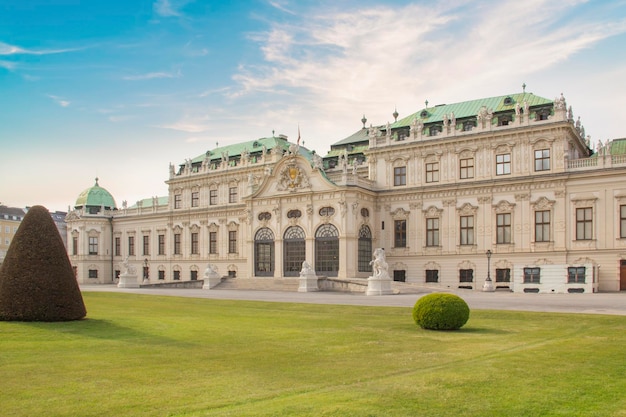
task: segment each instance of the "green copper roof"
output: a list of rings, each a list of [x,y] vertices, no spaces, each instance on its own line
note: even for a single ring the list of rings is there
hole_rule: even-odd
[[[446,105],[439,105],[432,107],[427,107],[397,121],[390,125],[391,128],[395,128],[409,126],[415,118],[422,121],[424,124],[438,122],[442,121],[445,114],[449,117],[453,112],[456,119],[476,116],[483,106],[494,113],[506,111],[514,111],[517,103],[523,108],[525,100],[531,108],[537,106],[541,106],[553,104],[553,100],[540,97],[530,93],[520,93],[502,96],[479,99]]]
[[[81,192],[76,201],[75,206],[76,208],[89,207],[101,207],[103,206],[107,209],[117,209],[115,201],[112,195],[105,189],[99,186],[98,182],[98,178],[96,178],[95,185]]]
[[[364,127],[359,130],[348,137],[333,144],[330,146],[332,147],[355,143],[360,142],[369,142],[368,129]]]
[[[269,153],[273,149],[277,147],[284,151],[288,150],[291,143],[283,136],[262,138],[219,147],[218,147],[196,157],[192,159],[192,164],[200,163],[208,156],[211,161],[220,160],[223,153],[227,153],[229,158],[239,158],[246,149],[251,154],[261,154],[263,151],[263,147],[265,147],[265,151]],[[304,156],[311,161],[311,151],[303,146],[299,146],[299,154]]]
[[[153,207],[154,203],[154,199],[152,198],[145,198],[141,200],[140,200],[135,204],[129,207],[129,208],[133,209],[138,207],[140,202],[142,204],[140,204],[142,208]],[[167,206],[169,201],[168,196],[160,196],[162,197],[157,197],[157,205],[160,206]]]

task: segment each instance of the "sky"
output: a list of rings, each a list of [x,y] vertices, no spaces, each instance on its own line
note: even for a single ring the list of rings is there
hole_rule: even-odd
[[[395,109],[403,118],[429,105],[444,104],[521,92],[524,83],[528,92],[551,99],[563,94],[593,142],[626,137],[622,107],[626,99],[626,0],[607,1],[549,0],[500,1],[304,0],[124,0],[96,1],[64,0],[0,0],[0,204],[17,207],[43,205],[52,211],[67,211],[81,192],[94,184],[96,176],[120,206],[125,199],[130,206],[139,199],[168,194],[169,163],[179,164],[216,147],[285,133],[294,142],[300,132],[304,146],[324,156],[332,145],[360,129],[363,115],[370,126],[392,122]]]

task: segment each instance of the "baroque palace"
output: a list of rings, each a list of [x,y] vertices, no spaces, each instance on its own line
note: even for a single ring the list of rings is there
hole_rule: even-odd
[[[68,251],[79,283],[114,283],[125,265],[134,263],[144,281],[152,284],[200,280],[208,264],[225,279],[296,280],[306,260],[319,276],[348,281],[366,280],[372,273],[370,262],[375,248],[384,248],[390,276],[395,280],[438,288],[482,290],[487,280],[497,289],[524,292],[566,293],[626,290],[626,139],[617,139],[591,147],[590,139],[562,95],[550,100],[525,92],[446,105],[428,106],[404,118],[382,125],[368,127],[364,116],[362,129],[334,144],[324,157],[280,135],[213,149],[169,169],[169,195],[117,206],[113,197],[97,183],[80,194],[67,219]]]

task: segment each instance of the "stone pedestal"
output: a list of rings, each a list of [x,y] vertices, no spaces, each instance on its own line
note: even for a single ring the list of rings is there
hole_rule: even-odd
[[[366,295],[389,295],[394,293],[391,287],[392,281],[388,275],[386,277],[382,276],[378,277],[374,276],[370,276],[368,279],[368,286],[367,290]]]
[[[140,286],[138,280],[138,275],[126,272],[119,275],[119,281],[117,285],[118,288],[139,288]]]
[[[492,280],[488,278],[484,283],[482,291],[485,292],[495,292],[495,288]]]
[[[301,273],[300,275],[298,292],[312,292],[319,291],[318,282],[318,277],[314,271],[305,274]]]
[[[220,275],[216,272],[216,268],[212,265],[209,265],[205,271],[204,276],[204,283],[202,288],[207,290],[211,289],[215,287],[220,283],[221,283],[221,279]]]

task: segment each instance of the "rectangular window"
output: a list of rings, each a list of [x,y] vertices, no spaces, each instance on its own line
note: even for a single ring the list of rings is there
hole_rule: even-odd
[[[198,272],[199,271],[193,270],[191,271],[190,272],[190,278],[193,282],[193,280],[197,280]]]
[[[174,209],[180,209],[182,206],[182,195],[178,194],[177,194],[175,195],[174,196]]]
[[[11,230],[10,226],[5,226],[5,232],[6,234],[10,234]]]
[[[195,254],[195,255],[199,254],[198,235],[198,233],[191,233],[191,254]]]
[[[502,214],[497,214],[496,218],[497,222],[497,244],[507,244],[511,243],[511,213],[504,213]]]
[[[159,270],[158,273],[158,279],[160,280],[164,280],[165,278],[165,271],[161,270]]]
[[[129,236],[128,239],[128,255],[135,255],[135,245],[134,236]]]
[[[91,278],[98,278],[98,270],[93,269],[89,269],[88,272],[88,277]]]
[[[395,167],[394,170],[394,186],[399,186],[406,185],[406,167],[404,166],[402,167]]]
[[[180,271],[176,270],[174,271],[173,272],[173,279],[176,280],[180,280]]]
[[[114,242],[115,248],[114,247],[115,252],[115,256],[121,256],[121,238],[119,237],[115,237],[115,244]]]
[[[159,235],[158,236],[158,255],[165,255],[165,235],[161,234]]]
[[[229,247],[229,253],[233,254],[237,253],[237,231],[229,231],[229,243],[228,241]]]
[[[425,282],[428,283],[437,283],[438,281],[438,270],[426,270],[426,278]]]
[[[474,159],[472,158],[469,158],[465,159],[460,159],[459,164],[460,162],[460,179],[466,179],[473,178],[474,176]]]
[[[230,187],[229,190],[229,203],[234,203],[238,202],[238,192],[237,187]]]
[[[88,246],[89,251],[89,255],[97,255],[98,253],[98,237],[89,237],[89,248]]]
[[[198,207],[199,205],[199,192],[192,192],[191,195],[191,207]]]
[[[550,211],[535,211],[535,242],[550,242]]]
[[[576,208],[576,240],[591,240],[593,235],[592,230],[593,223],[592,222],[592,216],[593,212],[592,208]]]
[[[626,205],[621,205],[620,208],[620,237],[622,238],[626,238]]]
[[[217,254],[217,232],[209,232],[209,253],[212,254]]]
[[[439,180],[439,164],[440,163],[437,162],[433,163],[427,163],[426,166],[426,181],[427,183],[438,182]]]
[[[146,235],[147,236],[143,236],[143,255],[145,256],[150,255],[150,251],[149,244],[150,237]]]
[[[434,247],[439,245],[439,218],[427,218],[426,221],[426,246]]]
[[[460,216],[460,245],[474,245],[474,216]]]
[[[406,247],[406,220],[394,220],[394,247]]]
[[[509,175],[511,172],[511,154],[503,154],[499,155],[496,155],[496,175]]]
[[[535,150],[535,171],[543,171],[550,170],[550,149],[544,149],[542,150]]]
[[[540,268],[536,267],[531,267],[533,268],[525,268],[523,269],[524,275],[524,283],[540,283]]]
[[[569,267],[568,270],[568,283],[585,283],[585,279],[586,269],[585,267]]]
[[[73,255],[77,255],[78,253],[78,237],[73,237],[72,240],[72,253]]]
[[[473,269],[460,269],[459,272],[459,282],[464,283],[469,283],[473,282]]]
[[[510,271],[512,271],[508,268],[503,268],[501,269],[496,269],[496,282],[510,282]]]
[[[174,235],[174,254],[176,255],[180,255],[181,253],[181,234],[177,233],[175,234]]]
[[[210,190],[209,193],[209,204],[212,205],[217,205],[217,190]]]

